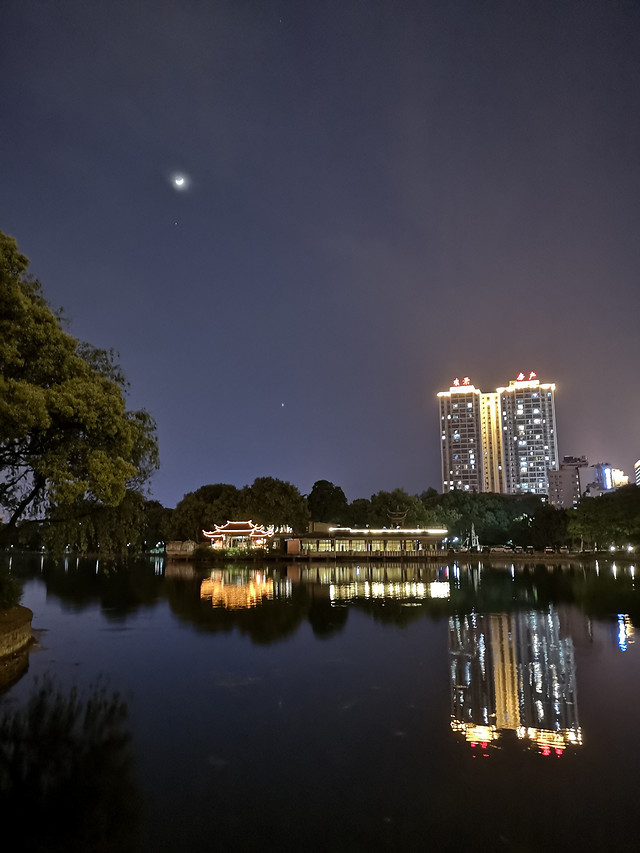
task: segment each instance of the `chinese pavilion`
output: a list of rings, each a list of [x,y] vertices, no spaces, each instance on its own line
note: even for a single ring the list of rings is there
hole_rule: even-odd
[[[213,548],[222,549],[234,547],[247,549],[264,547],[267,543],[267,539],[273,536],[273,533],[269,532],[261,525],[254,524],[251,520],[246,521],[228,521],[223,525],[214,525],[214,531],[202,531],[204,537],[209,539]]]

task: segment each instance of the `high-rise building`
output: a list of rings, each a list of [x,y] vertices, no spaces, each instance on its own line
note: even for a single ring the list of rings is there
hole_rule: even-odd
[[[441,440],[441,454],[443,481],[443,490],[447,492],[454,489],[475,492],[484,491],[481,420],[481,393],[471,383],[467,376],[462,380],[456,379],[448,391],[438,393],[440,412]]]
[[[502,451],[502,430],[498,392],[481,393],[481,421],[484,492],[502,492],[502,483],[503,458]]]
[[[548,469],[556,470],[558,462],[555,415],[555,384],[540,384],[534,373],[530,373],[527,379],[522,373],[506,387],[497,389],[502,417],[503,475],[504,492],[512,494],[526,492],[544,495],[548,493]]]
[[[483,393],[472,384],[469,378],[455,379],[449,391],[439,392],[443,492],[458,489],[469,491],[490,491],[515,494],[529,492],[542,495],[549,494],[548,471],[558,469],[555,405],[555,384],[541,384],[534,373],[521,374],[506,387],[498,388],[495,392]]]
[[[634,463],[635,482],[636,486],[640,487],[640,459]]]

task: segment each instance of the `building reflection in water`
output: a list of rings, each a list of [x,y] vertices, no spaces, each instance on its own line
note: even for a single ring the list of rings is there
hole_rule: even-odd
[[[287,577],[272,576],[269,571],[227,570],[213,570],[209,578],[202,580],[200,588],[200,598],[211,600],[212,606],[230,609],[253,608],[273,599],[286,599],[292,597],[292,583],[303,583],[313,596],[326,597],[334,605],[362,599],[392,599],[409,602],[437,598],[449,598],[451,593],[447,567],[431,568],[422,578],[415,570],[397,567],[379,567],[362,569],[356,566],[304,569],[289,566]]]
[[[617,614],[617,643],[621,651],[627,651],[628,646],[635,642],[634,635],[634,627],[628,614]]]
[[[562,755],[565,748],[582,744],[582,735],[578,719],[573,639],[561,636],[560,616],[551,605],[546,612],[531,611],[508,614],[479,615],[475,613],[451,617],[449,621],[450,667],[453,730],[462,733],[472,747],[480,747],[482,756],[488,755],[487,747],[509,731],[539,750],[542,755]]]
[[[264,600],[273,599],[274,586],[273,579],[269,578],[258,572],[247,580],[221,571],[212,572],[211,577],[201,582],[200,594],[201,598],[211,600],[212,606],[223,607],[227,609],[252,608],[258,606]]]
[[[422,600],[432,598],[450,598],[450,585],[448,581],[433,581],[429,582],[413,581],[370,581],[366,580],[339,584],[332,583],[329,587],[329,597],[332,602],[360,599],[384,599],[388,598],[400,600]]]
[[[275,598],[285,598],[290,597],[290,584],[285,581],[276,584],[273,579],[262,572],[242,573],[223,571],[213,571],[210,577],[202,580],[200,590],[201,599],[210,600],[213,607],[222,607],[226,609],[243,609],[254,608]]]
[[[391,599],[401,602],[408,603],[436,598],[450,599],[451,591],[448,566],[414,566],[410,564],[402,566],[393,565],[371,566],[341,566],[302,568],[296,568],[297,579],[320,594],[327,594],[331,603],[338,604],[359,600]]]

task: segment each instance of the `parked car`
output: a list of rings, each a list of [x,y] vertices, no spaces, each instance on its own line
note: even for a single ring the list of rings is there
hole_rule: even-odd
[[[559,552],[563,554],[567,554],[569,553],[569,549],[568,546],[564,545],[560,547]]]
[[[546,546],[544,550],[544,553],[547,554],[553,554],[555,553],[555,549],[551,546]]]

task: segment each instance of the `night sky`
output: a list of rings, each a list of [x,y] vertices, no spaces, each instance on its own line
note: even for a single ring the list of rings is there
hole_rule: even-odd
[[[437,393],[465,374],[483,391],[495,390],[522,371],[556,383],[559,452],[614,464],[631,476],[640,451],[640,4],[634,0],[315,0],[107,0],[3,0],[0,32],[0,228],[16,238],[53,307],[63,306],[73,335],[117,352],[131,386],[129,407],[145,407],[157,420],[161,459],[151,494],[168,507],[204,483],[250,484],[259,475],[289,480],[305,494],[319,478],[341,485],[350,500],[397,486],[413,493],[441,485]],[[182,189],[171,183],[174,175],[186,176]]]

